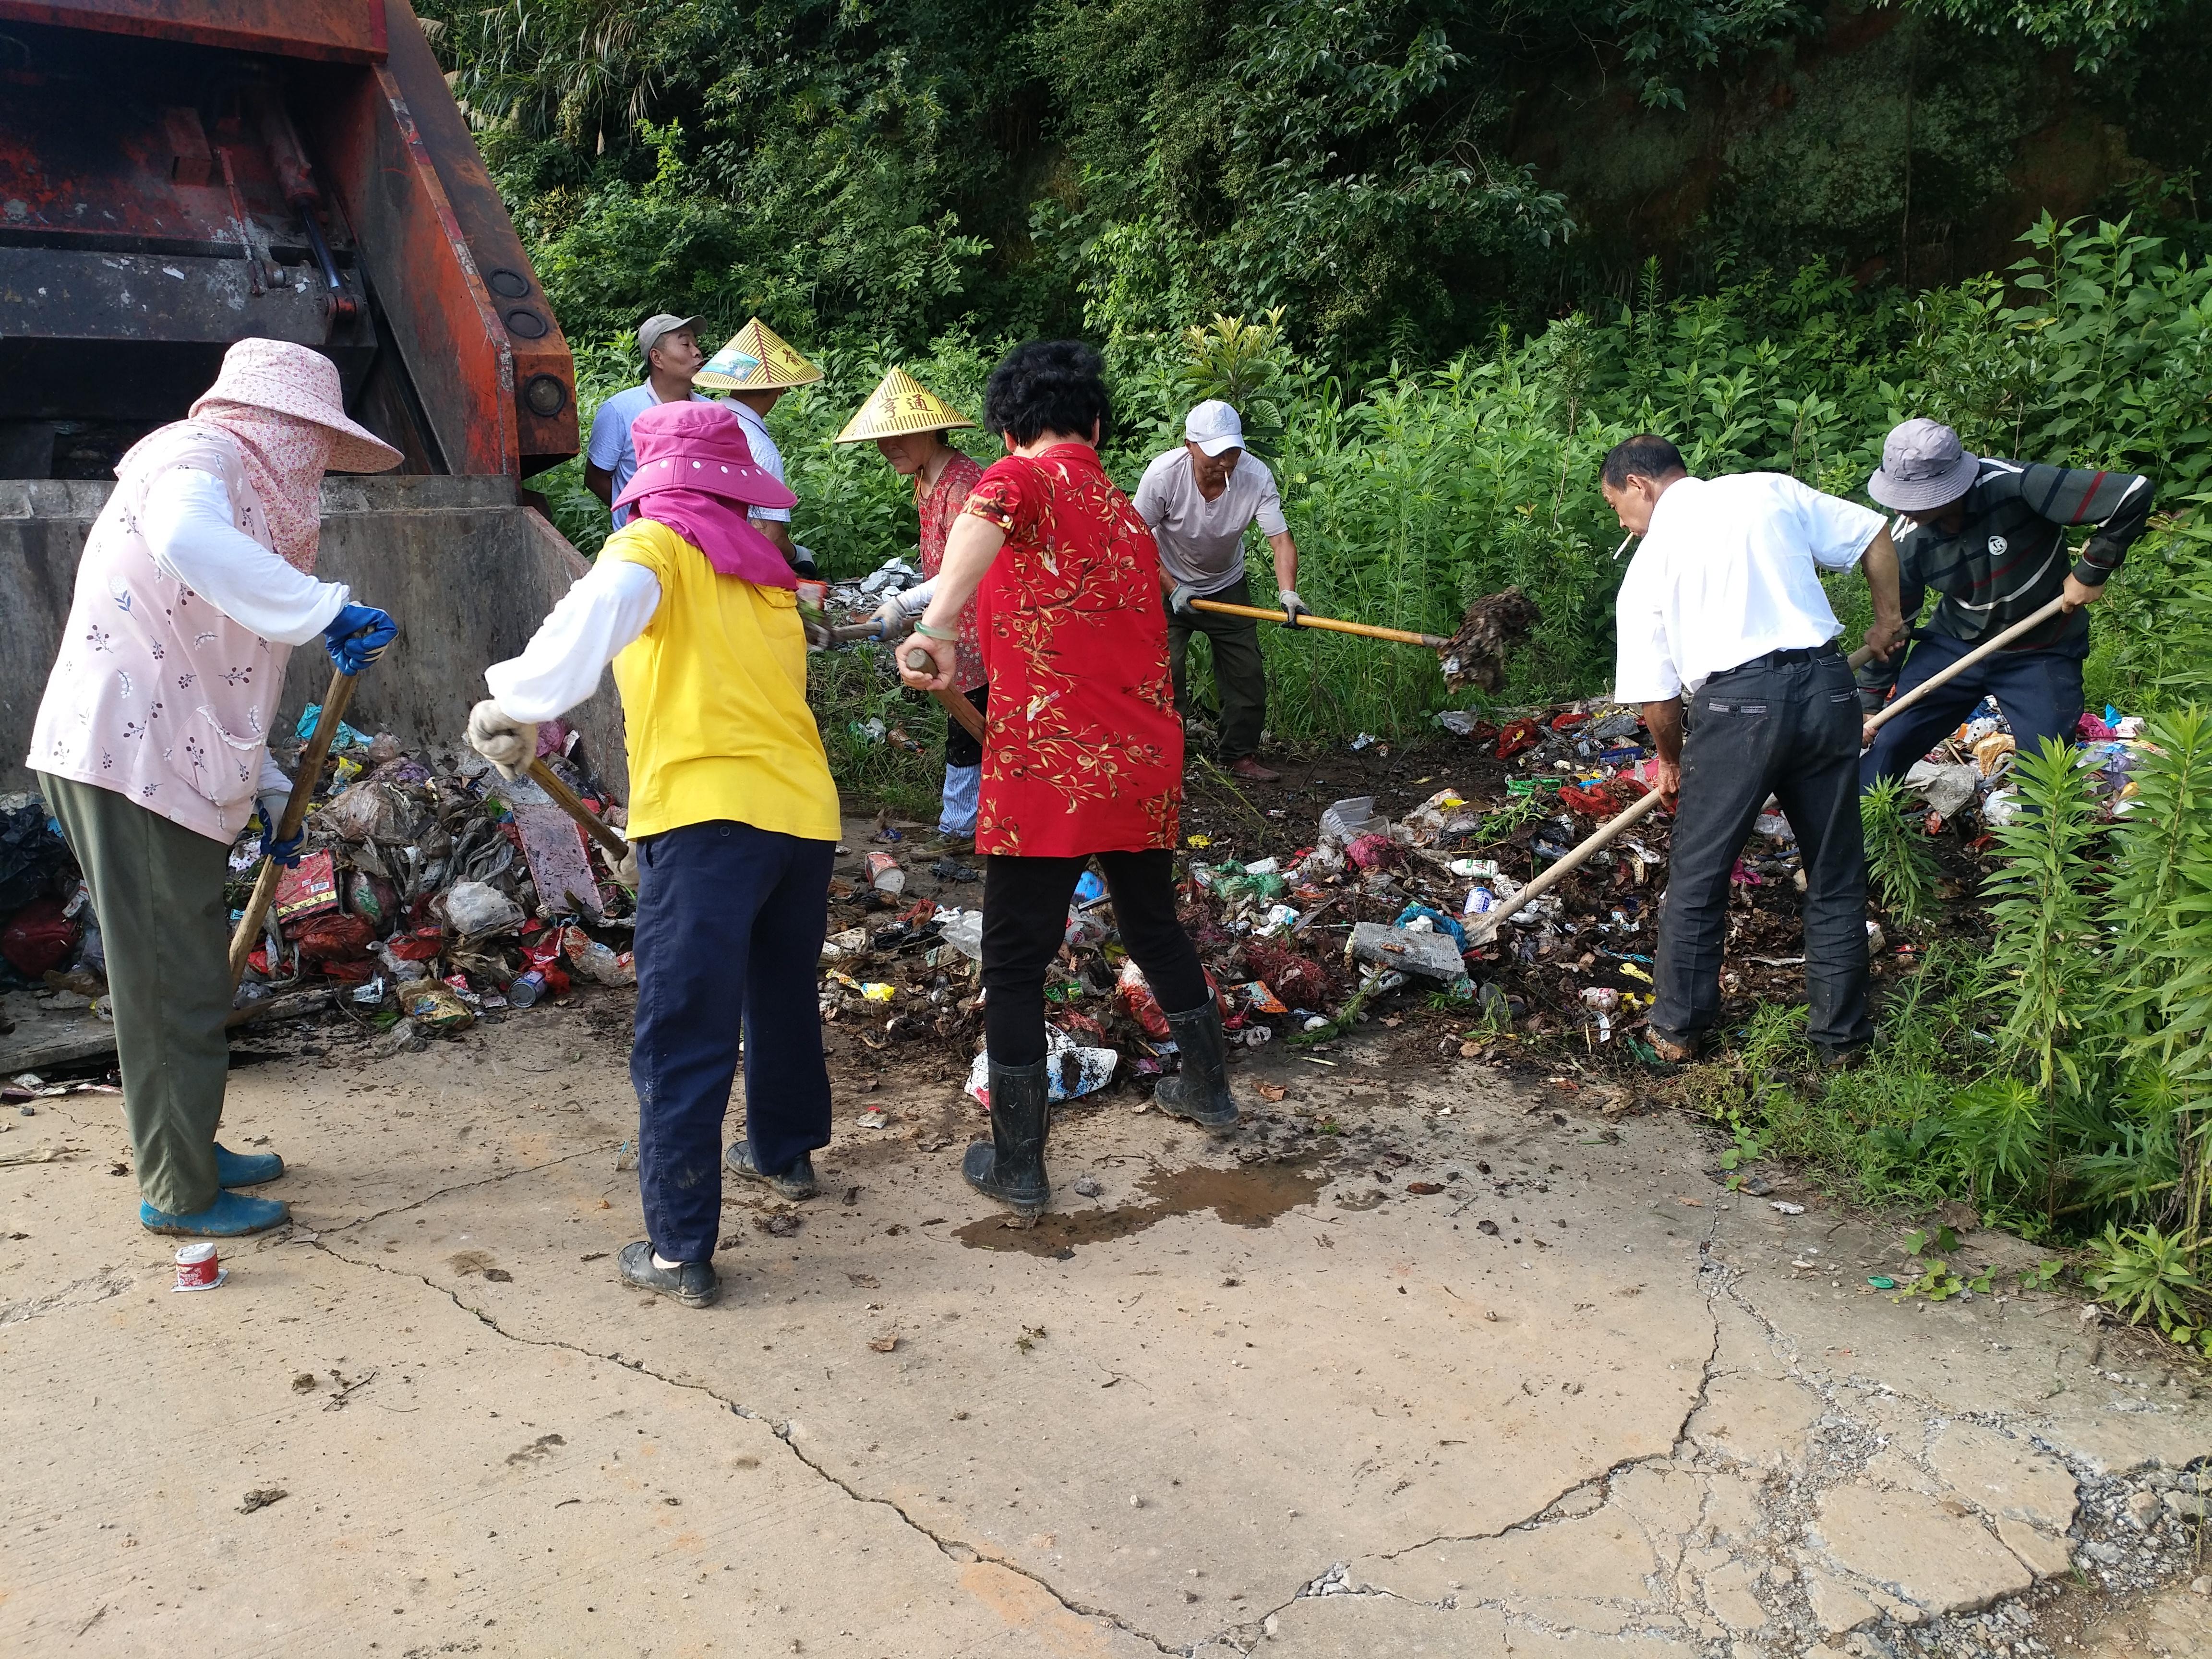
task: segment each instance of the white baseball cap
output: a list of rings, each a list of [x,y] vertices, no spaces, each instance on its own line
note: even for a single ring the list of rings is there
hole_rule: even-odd
[[[1246,444],[1240,418],[1236,410],[1224,401],[1212,398],[1194,407],[1186,416],[1185,441],[1194,443],[1209,457],[1217,456],[1231,448],[1243,449]]]

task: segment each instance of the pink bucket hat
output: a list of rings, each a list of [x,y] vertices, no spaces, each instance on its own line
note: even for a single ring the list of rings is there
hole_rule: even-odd
[[[742,423],[725,404],[711,401],[696,400],[658,404],[639,414],[630,429],[638,464],[634,475],[612,505],[622,508],[653,492],[672,489],[692,490],[750,506],[785,509],[796,504],[796,495],[753,459]]]
[[[728,406],[706,400],[658,404],[639,414],[630,429],[638,462],[636,472],[613,504],[617,508],[635,503],[639,516],[668,526],[699,550],[716,573],[763,586],[795,587],[797,574],[774,544],[750,521],[746,507],[787,507],[796,504],[796,495],[753,460],[742,424]]]
[[[385,471],[402,462],[400,452],[345,416],[338,368],[329,358],[305,345],[251,337],[236,342],[227,350],[216,381],[191,405],[194,418],[209,404],[233,404],[267,410],[301,419],[330,430],[335,436],[329,465],[333,471],[359,473]]]

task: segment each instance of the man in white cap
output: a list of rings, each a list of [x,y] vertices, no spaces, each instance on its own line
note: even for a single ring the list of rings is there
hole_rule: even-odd
[[[1188,641],[1194,630],[1209,637],[1220,705],[1219,759],[1231,775],[1254,782],[1273,782],[1279,776],[1255,758],[1267,713],[1264,664],[1255,620],[1194,610],[1189,601],[1204,598],[1241,605],[1251,604],[1244,556],[1246,532],[1255,521],[1269,542],[1285,626],[1296,627],[1305,610],[1296,590],[1298,554],[1285,519],[1274,479],[1265,464],[1247,452],[1240,416],[1226,402],[1208,399],[1188,411],[1183,446],[1162,453],[1148,464],[1133,502],[1154,534],[1164,581],[1174,584],[1169,602],[1169,644],[1176,709],[1188,722],[1192,712],[1187,665]]]
[[[602,401],[594,414],[586,455],[585,478],[587,489],[611,508],[613,524],[619,528],[633,513],[632,507],[611,507],[636,470],[636,458],[630,429],[638,414],[659,404],[690,400],[709,401],[694,390],[694,380],[708,360],[696,335],[701,319],[663,313],[648,318],[636,331],[636,342],[646,374],[642,381]]]
[[[1662,904],[1649,1036],[1662,1060],[1687,1060],[1717,1020],[1732,871],[1765,800],[1775,795],[1797,838],[1807,885],[1802,914],[1808,1038],[1829,1064],[1846,1064],[1870,1042],[1865,912],[1867,874],[1856,783],[1860,720],[1850,668],[1835,641],[1841,630],[1819,576],[1861,564],[1871,591],[1875,621],[1864,642],[1878,654],[1893,651],[1901,636],[1894,549],[1881,514],[1773,472],[1692,478],[1672,441],[1645,433],[1616,445],[1603,461],[1601,491],[1625,529],[1644,538],[1618,592],[1615,699],[1640,705],[1658,754],[1646,774],[1676,810],[1668,884]]]
[[[397,625],[384,611],[355,603],[346,585],[313,580],[325,471],[382,471],[399,464],[400,453],[345,416],[336,365],[304,345],[252,337],[230,346],[216,380],[181,420],[155,429],[125,455],[78,567],[73,603],[26,759],[82,868],[104,939],[127,1122],[146,1229],[168,1234],[231,1237],[289,1220],[289,1205],[233,1189],[277,1180],[284,1165],[275,1153],[234,1154],[215,1142],[225,1095],[232,989],[224,888],[232,845],[259,807],[262,852],[287,866],[299,862],[301,842],[271,842],[293,785],[270,758],[267,742],[291,648],[317,639],[345,672],[356,673],[392,642]]]
[[[1862,763],[1862,786],[1904,773],[1986,697],[1994,696],[2021,752],[2034,752],[2045,739],[2071,743],[2084,710],[2082,664],[2090,647],[2086,607],[2095,601],[2147,522],[2154,492],[2148,478],[2123,471],[2069,468],[1978,457],[1965,450],[1955,430],[1930,418],[1915,417],[1893,428],[1868,489],[1874,500],[1903,514],[1914,526],[1899,547],[1903,615],[1917,618],[1927,589],[1940,596],[1932,617],[1902,665],[1877,659],[1859,672],[1863,700],[1878,708],[1893,680],[1899,692],[1910,691],[1983,641],[2063,596],[2064,612],[1937,690],[1887,724],[1875,738]],[[2065,532],[2075,525],[2094,527],[2077,554],[2068,559]]]

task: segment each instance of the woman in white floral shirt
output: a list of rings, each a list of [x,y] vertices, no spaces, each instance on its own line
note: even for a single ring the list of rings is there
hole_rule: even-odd
[[[159,1232],[221,1237],[260,1231],[289,1220],[289,1205],[230,1190],[276,1180],[283,1166],[276,1154],[234,1155],[215,1143],[226,1084],[231,986],[223,890],[229,847],[260,802],[265,826],[276,823],[291,785],[268,757],[267,739],[291,647],[319,637],[339,665],[356,672],[390,644],[397,627],[385,612],[353,603],[347,586],[313,580],[324,471],[382,471],[399,463],[399,453],[345,416],[336,366],[306,346],[249,338],[231,346],[215,385],[178,421],[143,438],[118,465],[118,483],[89,533],[65,630],[25,757],[85,875],[105,943],[123,1086],[146,1228]],[[265,829],[263,850],[296,863],[297,842],[271,848]]]

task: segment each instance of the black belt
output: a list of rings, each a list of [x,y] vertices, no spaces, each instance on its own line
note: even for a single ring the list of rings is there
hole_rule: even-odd
[[[1842,654],[1837,644],[1832,641],[1814,647],[1780,648],[1740,664],[1724,672],[1732,672],[1789,665],[1799,665]]]

